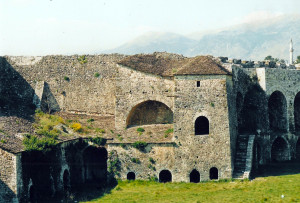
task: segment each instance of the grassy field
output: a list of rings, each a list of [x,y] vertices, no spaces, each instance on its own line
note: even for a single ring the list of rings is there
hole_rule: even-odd
[[[119,181],[117,186],[109,192],[104,194],[102,197],[89,201],[92,202],[168,202],[300,202],[300,174],[296,174],[292,175],[288,175],[264,177],[260,177],[253,180],[239,181],[202,182],[197,184],[193,183],[165,183],[167,184],[145,181]]]

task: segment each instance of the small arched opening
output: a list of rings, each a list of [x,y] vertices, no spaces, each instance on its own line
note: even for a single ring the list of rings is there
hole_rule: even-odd
[[[271,152],[271,158],[272,162],[279,162],[286,161],[290,159],[290,155],[288,143],[287,144],[286,140],[281,137],[277,137],[274,141],[272,145]]]
[[[200,173],[195,169],[194,168],[190,174],[190,182],[195,183],[199,183],[200,181]]]
[[[299,162],[300,160],[300,138],[299,138],[296,144],[296,158]]]
[[[261,148],[258,142],[256,141],[254,144],[253,149],[253,153],[252,168],[256,172],[259,166],[260,165],[262,164],[261,149]]]
[[[211,180],[217,180],[218,178],[218,169],[216,167],[212,167],[209,172],[209,176]]]
[[[172,175],[170,171],[168,170],[162,170],[159,174],[159,182],[165,183],[167,182],[171,182],[172,180]]]
[[[195,122],[195,135],[205,135],[209,134],[209,121],[206,117],[202,116],[201,116],[197,118]]]
[[[87,182],[98,182],[104,181],[106,180],[107,172],[107,150],[103,147],[88,146],[84,151],[83,154],[84,166],[83,164],[84,180]]]
[[[63,178],[63,188],[65,192],[69,192],[70,190],[70,175],[68,170],[67,169],[64,171]]]
[[[171,109],[168,106],[161,102],[150,100],[149,100],[139,104],[132,108],[127,118],[127,127],[130,127],[142,125],[161,124],[169,124],[173,123],[173,113]]]
[[[268,103],[268,109],[269,119],[270,129],[273,131],[286,131],[287,129],[287,104],[285,96],[279,91],[274,91],[269,98]]]
[[[127,175],[127,180],[135,180],[135,173],[133,172],[129,172]]]

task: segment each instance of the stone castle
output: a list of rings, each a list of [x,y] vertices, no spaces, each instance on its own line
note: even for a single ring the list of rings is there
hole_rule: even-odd
[[[268,163],[300,159],[300,71],[291,66],[269,62],[257,62],[234,60],[222,57],[200,56],[190,58],[175,54],[162,53],[127,56],[116,54],[106,55],[66,56],[22,57],[5,56],[0,58],[0,163],[0,202],[24,202],[37,200],[44,196],[52,197],[67,190],[76,188],[94,181],[105,185],[112,176],[123,179],[157,179],[161,182],[199,182],[213,179],[248,178],[260,166]],[[107,131],[102,136],[107,140],[104,147],[95,146],[86,140],[84,136],[76,134],[60,138],[59,146],[49,153],[33,152],[26,152],[22,143],[24,133],[34,133],[32,116],[36,107],[51,113],[58,113],[68,118],[93,118],[94,122]]]

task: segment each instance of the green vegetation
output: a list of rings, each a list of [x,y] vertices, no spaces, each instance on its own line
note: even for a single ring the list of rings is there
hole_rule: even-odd
[[[134,163],[140,164],[142,162],[137,158],[131,158],[131,161]]]
[[[174,129],[173,131],[173,128],[169,128],[171,129],[167,129],[165,132],[164,137],[167,138],[172,132],[173,134]]]
[[[148,144],[145,142],[141,141],[137,141],[134,143],[132,143],[132,146],[137,149],[141,151],[144,151],[146,147]]]
[[[145,131],[144,128],[137,128],[137,132],[140,132],[141,133]]]
[[[134,181],[119,181],[118,186],[109,193],[107,193],[100,198],[90,202],[170,202],[249,202],[299,202],[300,200],[299,190],[300,186],[300,174],[296,175],[291,175],[257,178],[252,181],[243,181],[236,180],[232,182],[230,180],[217,182],[215,181],[199,183],[198,184],[192,183],[168,183],[164,184],[153,181],[142,181],[138,180]],[[154,176],[152,180],[156,180]]]
[[[25,138],[24,137],[23,142],[25,149],[25,151],[35,151],[33,150],[42,151],[47,151],[49,150],[57,144],[57,139],[53,137],[40,137],[28,134],[27,134]]]
[[[211,107],[214,107],[216,105],[212,102],[210,103]]]
[[[93,118],[91,118],[86,121],[89,123],[91,123],[95,121]]]
[[[80,64],[84,64],[87,63],[87,60],[85,55],[81,55],[83,56],[80,56],[76,59],[78,60]]]
[[[94,77],[98,78],[99,76],[100,78],[100,75],[97,71],[94,75]]]
[[[274,58],[270,55],[264,58],[266,59],[263,60],[268,60],[276,62],[285,63],[285,60],[284,59]]]
[[[70,81],[69,77],[68,76],[64,76],[64,80],[66,81]]]
[[[1,139],[0,142],[4,144],[7,142],[5,139]]]
[[[155,160],[151,157],[149,159],[150,163],[155,164]]]
[[[148,164],[148,168],[154,171],[156,171],[156,169],[152,164]]]
[[[106,139],[105,139],[101,137],[89,137],[89,141],[90,141],[95,144],[100,146],[104,146],[106,143]]]
[[[300,56],[297,56],[296,62],[297,64],[300,63]]]
[[[104,129],[99,128],[95,128],[95,131],[102,134],[106,132]]]

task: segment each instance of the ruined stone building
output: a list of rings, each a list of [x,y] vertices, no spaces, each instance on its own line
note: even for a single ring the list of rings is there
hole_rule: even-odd
[[[259,165],[275,162],[300,159],[300,71],[290,66],[268,62],[250,62],[205,56],[200,56],[189,58],[180,55],[165,53],[154,53],[129,56],[115,54],[109,55],[87,55],[82,62],[79,56],[9,57],[1,57],[0,66],[0,138],[6,141],[0,143],[0,201],[22,202],[32,198],[47,190],[50,196],[63,191],[67,187],[75,187],[94,179],[104,182],[109,174],[122,179],[157,179],[162,182],[196,182],[214,179],[237,178],[248,178]],[[37,107],[51,113],[64,113],[70,116],[92,117],[107,132],[102,135],[107,141],[104,147],[91,146],[84,136],[76,135],[60,140],[58,147],[49,154],[32,155],[25,151],[22,145],[22,133],[34,133],[32,126],[32,115]],[[45,163],[42,168],[38,163]]]

